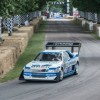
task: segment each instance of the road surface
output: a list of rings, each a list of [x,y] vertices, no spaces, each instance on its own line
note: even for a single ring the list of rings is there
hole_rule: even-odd
[[[93,38],[93,36],[86,31],[86,32],[78,26],[74,24],[72,20],[68,20],[64,21],[60,20],[61,21],[58,20],[54,21],[48,21],[47,27],[48,28],[44,30],[45,34],[45,41],[75,41],[80,42],[82,43],[82,47],[80,53],[80,62],[79,75],[67,77],[68,78],[64,78],[64,80],[58,83],[52,82],[28,82],[20,81],[17,79],[6,83],[0,84],[0,100],[100,100],[100,40]]]

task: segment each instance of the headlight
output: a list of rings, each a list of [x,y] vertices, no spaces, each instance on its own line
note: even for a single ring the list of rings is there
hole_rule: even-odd
[[[59,72],[59,68],[51,68],[53,69],[49,69],[48,72],[52,73]]]
[[[30,67],[25,66],[25,69],[30,69]]]
[[[27,72],[31,72],[31,71],[30,67],[25,66],[24,71]]]

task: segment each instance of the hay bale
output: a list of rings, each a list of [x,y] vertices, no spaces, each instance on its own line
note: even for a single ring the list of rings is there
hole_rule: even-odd
[[[65,18],[70,19],[74,19],[74,17],[72,16],[68,16]]]
[[[89,21],[86,21],[85,28],[87,30],[89,30]]]
[[[43,19],[41,18],[43,17],[39,17],[35,19],[33,19],[30,23],[30,25],[34,26],[34,32],[36,32],[39,26]]]
[[[98,27],[100,27],[100,25],[95,23],[93,27],[93,32],[97,34],[98,35],[99,34],[99,30]]]
[[[34,26],[29,26],[25,27],[25,26],[18,29],[20,34],[21,33],[24,34],[22,33],[27,33],[28,35],[28,39],[30,39],[34,33]]]
[[[22,33],[14,33],[13,36],[19,38],[24,38],[24,42],[25,48],[27,46],[29,39],[27,31],[26,33],[24,32],[25,33],[20,32]]]
[[[12,50],[8,49],[3,49],[5,50],[0,50],[0,76],[4,75],[6,73],[13,68],[13,55]]]
[[[39,25],[43,20],[43,18],[41,17],[36,18],[39,20]]]
[[[7,46],[16,47],[17,51],[17,54],[20,55],[24,50],[27,44],[25,44],[25,38],[23,37],[9,36],[5,36],[4,38],[5,40],[3,44],[1,45],[3,46]]]
[[[75,16],[74,21],[74,22],[82,26],[82,22],[83,18],[76,18]]]
[[[14,58],[12,60],[14,61],[12,61],[14,66],[14,64],[15,64],[18,58],[17,51],[16,47],[5,46],[1,46],[0,49],[0,50],[4,51],[5,50],[11,50],[11,51],[13,54],[12,58]]]
[[[39,26],[39,19],[38,18],[33,20],[30,22],[30,25],[34,26],[34,32],[36,32]]]

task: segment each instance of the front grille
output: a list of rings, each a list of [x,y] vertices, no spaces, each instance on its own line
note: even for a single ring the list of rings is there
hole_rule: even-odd
[[[41,78],[45,78],[47,76],[45,74],[35,73],[34,74],[33,72],[32,77]]]
[[[47,72],[47,70],[46,69],[42,69],[41,72]]]
[[[47,72],[47,69],[33,69],[32,73],[33,72]]]
[[[41,66],[39,65],[34,65],[31,67],[38,68]]]
[[[45,78],[46,76],[34,75],[32,75],[32,77],[39,78]]]

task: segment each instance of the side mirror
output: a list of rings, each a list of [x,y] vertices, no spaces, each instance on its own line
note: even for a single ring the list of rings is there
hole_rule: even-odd
[[[78,57],[80,55],[78,54],[74,55]]]

